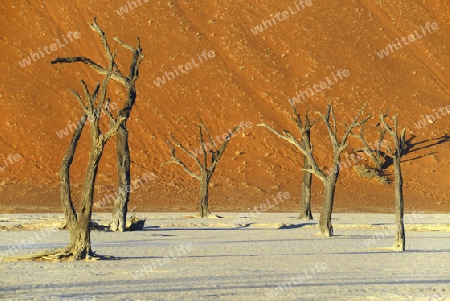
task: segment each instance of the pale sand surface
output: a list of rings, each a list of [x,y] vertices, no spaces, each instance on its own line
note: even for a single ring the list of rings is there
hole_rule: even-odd
[[[317,236],[317,212],[311,222],[298,221],[295,213],[267,213],[244,219],[247,226],[239,227],[231,225],[231,221],[239,217],[239,213],[216,213],[223,218],[203,219],[192,218],[195,213],[144,213],[147,223],[143,231],[120,233],[92,231],[91,236],[94,251],[102,255],[112,255],[115,259],[92,262],[0,262],[0,300],[450,300],[450,237],[449,214],[406,215],[407,252],[398,253],[387,250],[395,240],[388,229],[395,219],[393,214],[333,214],[336,237],[324,238]],[[20,225],[26,230],[0,230],[0,253],[12,246],[22,246],[17,254],[64,246],[68,241],[68,232],[63,230],[49,231],[64,221],[62,214],[22,214],[18,215],[0,215],[0,226],[4,229]],[[106,223],[109,214],[94,215],[94,221]],[[366,241],[377,233],[388,233],[370,243]],[[284,284],[285,289],[276,291],[278,297],[270,298],[269,294]],[[141,276],[135,273],[147,266]],[[20,245],[22,240],[35,242]]]

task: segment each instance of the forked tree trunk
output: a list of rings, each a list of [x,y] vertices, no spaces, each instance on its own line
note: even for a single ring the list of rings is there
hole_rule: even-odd
[[[333,235],[333,230],[331,218],[332,214],[336,184],[338,176],[339,171],[336,172],[327,177],[326,181],[324,181],[324,198],[323,205],[319,221],[319,226],[322,237],[323,236],[329,237]]]
[[[128,143],[128,132],[125,121],[118,130],[116,134],[117,140],[117,145],[116,150],[117,156],[118,186],[117,185],[118,192],[115,200],[110,223],[110,231],[125,231],[126,227],[126,219],[129,196],[129,189],[126,188],[130,186],[130,155]]]
[[[199,210],[201,219],[202,218],[206,218],[210,215],[208,201],[208,190],[210,178],[206,175],[202,175],[201,181],[200,192],[200,205]]]
[[[399,251],[405,251],[405,234],[403,216],[404,211],[403,194],[403,184],[401,168],[400,163],[400,157],[396,155],[393,156],[395,175],[395,196],[396,218],[396,239],[393,248]]]
[[[303,177],[301,191],[301,195],[300,214],[298,218],[302,220],[312,220],[313,218],[310,201],[311,199],[311,191],[312,177],[312,173],[308,172],[309,171],[304,171],[303,173]],[[304,168],[310,168],[310,166],[308,158],[305,155],[304,160]]]

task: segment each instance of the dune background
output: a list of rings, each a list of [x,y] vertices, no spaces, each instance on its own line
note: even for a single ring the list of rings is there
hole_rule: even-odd
[[[411,149],[403,159],[405,211],[450,212],[450,181],[449,114],[419,129],[414,124],[450,104],[449,65],[450,2],[407,0],[401,1],[313,1],[312,5],[257,34],[250,30],[295,3],[290,1],[142,1],[135,8],[120,16],[117,10],[126,5],[126,1],[20,1],[0,2],[0,122],[0,167],[10,154],[19,154],[21,159],[0,171],[0,209],[2,213],[33,212],[60,212],[59,193],[59,166],[71,136],[60,138],[55,133],[81,118],[81,109],[69,89],[82,91],[78,79],[83,78],[91,87],[102,78],[84,64],[50,65],[55,57],[86,56],[104,65],[106,61],[100,40],[88,24],[95,17],[108,36],[111,48],[118,51],[117,61],[123,73],[127,73],[131,54],[111,38],[117,36],[128,44],[136,45],[136,37],[140,37],[145,57],[137,84],[138,98],[129,121],[132,179],[141,178],[144,173],[155,173],[157,178],[132,192],[130,206],[140,211],[189,211],[197,209],[199,184],[176,165],[160,165],[171,158],[165,141],[171,132],[192,149],[198,148],[197,111],[214,135],[222,135],[243,120],[253,125],[231,140],[212,180],[209,208],[213,211],[245,211],[280,192],[289,192],[292,197],[272,211],[298,211],[303,156],[291,145],[256,125],[264,121],[279,130],[286,129],[298,135],[288,98],[340,70],[348,69],[351,75],[296,106],[303,115],[307,107],[324,112],[326,103],[333,102],[341,133],[363,104],[367,101],[367,112],[375,116],[365,127],[369,142],[375,141],[379,112],[387,110],[398,117],[400,126],[406,128]],[[335,211],[356,212],[394,212],[393,185],[381,185],[376,181],[359,178],[353,168],[343,168],[336,191]],[[115,190],[115,139],[110,139],[101,163],[96,190],[96,200]],[[89,135],[85,130],[71,172],[75,201],[79,196],[89,149]],[[213,50],[216,56],[159,87],[153,82],[175,66],[186,63],[205,51]],[[325,126],[320,121],[313,129],[312,138],[320,166],[330,167],[330,142]],[[376,54],[398,39],[409,36],[428,22],[439,24],[437,30],[382,58]],[[80,33],[80,37],[25,67],[18,64],[30,54],[50,45],[70,31]],[[322,183],[314,177],[312,207],[316,211],[322,204]],[[112,102],[122,103],[124,97],[122,87],[112,82],[109,93]],[[358,140],[352,138],[342,158],[360,146]],[[93,211],[111,211],[110,205]]]

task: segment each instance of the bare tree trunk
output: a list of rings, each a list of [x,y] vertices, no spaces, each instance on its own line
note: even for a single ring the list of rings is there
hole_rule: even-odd
[[[126,218],[130,192],[126,190],[127,186],[130,187],[131,180],[130,163],[131,162],[129,149],[127,124],[123,122],[117,133],[117,148],[118,170],[118,185],[119,193],[115,201],[110,222],[110,230],[115,231],[125,231],[126,227]],[[127,99],[123,106],[120,110],[119,115],[123,115],[129,118],[137,97],[135,85],[138,78],[140,62],[143,58],[139,43],[137,48],[133,50],[133,61],[130,68],[130,75],[127,81],[122,81],[125,85],[128,94]],[[128,45],[128,49],[133,48]]]
[[[200,206],[199,210],[200,214],[200,217],[205,218],[207,218],[210,214],[209,210],[208,197],[209,180],[207,175],[204,175],[201,180],[200,195]]]
[[[81,199],[81,208],[77,218],[77,221],[74,226],[70,228],[70,241],[68,249],[68,252],[72,254],[72,258],[77,259],[83,259],[93,255],[91,248],[90,237],[90,229],[89,227],[91,219],[94,194],[95,181],[98,171],[98,165],[102,156],[104,144],[104,141],[95,141],[99,143],[93,143],[89,160],[86,170]]]
[[[82,124],[75,131],[69,147],[62,162],[60,173],[61,179],[61,203],[66,216],[70,233],[70,240],[68,245],[64,250],[65,256],[69,256],[74,259],[83,259],[88,258],[94,255],[91,248],[90,237],[90,223],[91,219],[94,194],[94,187],[99,163],[103,153],[104,141],[96,141],[99,143],[94,143],[91,149],[91,153],[87,167],[86,172],[81,199],[81,208],[79,214],[76,214],[70,194],[70,168],[81,133],[84,126],[85,117]]]
[[[61,187],[60,189],[61,203],[69,229],[74,226],[77,218],[77,215],[71,198],[70,187],[70,169],[81,134],[84,127],[87,116],[85,115],[81,118],[81,122],[74,132],[69,146],[62,161],[60,169],[60,177]]]
[[[117,198],[114,203],[114,206],[110,223],[110,231],[125,231],[126,225],[127,208],[129,200],[129,189],[126,188],[130,186],[130,155],[128,143],[128,131],[124,122],[116,133],[117,139],[117,146],[116,150],[117,154],[118,188]]]
[[[312,175],[313,174],[308,171],[304,171],[303,174],[303,178],[301,190],[301,195],[300,214],[298,218],[302,220],[312,220],[313,218],[310,201],[311,199],[311,193]],[[307,169],[311,168],[310,165],[308,158],[305,155],[304,160],[304,168]]]
[[[398,134],[398,126],[397,117],[393,115],[393,127],[389,126],[385,121],[385,117],[387,117],[387,113],[384,115],[380,112],[380,123],[391,136],[395,145],[395,149],[393,150],[388,146],[387,150],[393,159],[395,178],[395,196],[396,218],[396,239],[392,249],[399,251],[405,251],[405,233],[403,217],[404,212],[403,191],[403,182],[401,168],[401,158],[404,154],[405,150],[405,142],[406,128],[402,129],[400,136]]]
[[[403,216],[404,212],[403,191],[403,182],[401,169],[400,162],[400,157],[394,156],[393,157],[395,172],[395,196],[396,218],[396,239],[393,248],[400,251],[405,251],[405,234]]]
[[[60,171],[61,183],[61,203],[63,208],[70,233],[70,241],[68,246],[66,247],[65,252],[75,259],[82,259],[93,254],[90,245],[90,231],[89,227],[90,217],[90,210],[84,210],[77,216],[71,199],[70,188],[70,169],[77,146],[78,141],[80,137],[85,124],[86,116],[84,116],[80,125],[76,129],[73,135],[71,142],[62,162]],[[85,182],[83,192],[86,188],[87,182]],[[82,203],[84,204],[87,202],[83,201]]]
[[[336,184],[338,176],[338,173],[332,173],[327,179],[324,183],[324,198],[322,210],[319,221],[319,225],[320,231],[322,235],[328,237],[333,235],[333,230],[331,218],[332,214]]]
[[[74,226],[70,228],[70,240],[69,244],[67,248],[67,253],[69,253],[73,259],[83,259],[91,257],[93,254],[91,247],[90,236],[90,227],[89,229],[90,221],[90,215],[84,214],[80,214],[77,221]]]

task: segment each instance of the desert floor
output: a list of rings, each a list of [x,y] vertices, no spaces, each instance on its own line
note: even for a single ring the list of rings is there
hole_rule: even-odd
[[[97,254],[114,256],[111,260],[73,262],[5,261],[0,262],[0,300],[450,300],[450,233],[449,214],[405,214],[407,251],[401,253],[388,250],[395,240],[389,226],[394,222],[394,214],[359,214],[337,213],[333,215],[335,237],[324,238],[317,235],[317,212],[311,222],[299,221],[294,213],[265,213],[240,219],[238,226],[235,222],[240,213],[217,213],[220,218],[202,219],[195,218],[193,213],[143,213],[147,221],[143,231],[116,233],[101,231],[91,231],[92,248]],[[22,214],[18,215],[0,215],[0,254],[15,246],[18,254],[64,246],[68,240],[68,231],[56,229],[64,222],[63,214]],[[92,220],[107,224],[108,214],[97,214]]]

